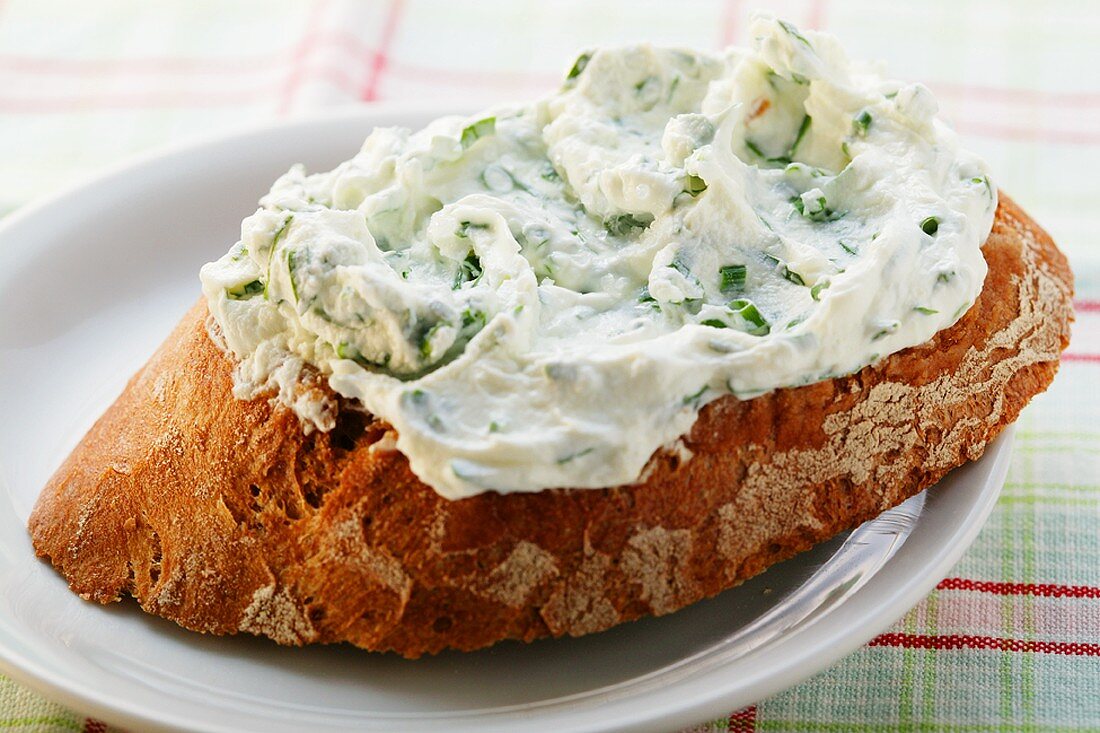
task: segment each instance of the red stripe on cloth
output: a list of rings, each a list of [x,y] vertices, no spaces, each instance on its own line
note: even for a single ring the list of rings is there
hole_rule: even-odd
[[[1025,103],[1031,106],[1084,107],[1100,106],[1100,94],[1089,92],[1079,92],[1073,91],[1059,92],[1022,88],[1011,88],[959,83],[945,81],[929,83],[930,88],[938,95],[956,96],[983,101],[1016,104]]]
[[[369,76],[359,97],[367,102],[377,100],[379,83],[388,62],[388,55],[394,39],[403,7],[403,0],[392,0],[387,13],[377,49],[373,55]]]
[[[898,647],[910,649],[948,650],[972,649],[1068,655],[1069,656],[1100,656],[1100,644],[1092,643],[1038,641],[967,635],[944,635],[940,636],[919,634],[887,633],[874,638],[868,645],[872,647]]]
[[[738,28],[738,20],[741,14],[741,4],[739,0],[726,0],[723,7],[721,27],[720,46],[724,47],[732,44],[735,39]]]
[[[56,99],[19,97],[11,98],[0,97],[0,112],[26,114],[72,113],[101,110],[192,107],[201,108],[221,106],[237,106],[271,99],[271,88],[260,87],[221,92],[210,91],[202,93],[186,92],[159,92],[105,95],[92,95]]]
[[[1072,145],[1100,145],[1100,132],[1085,130],[1073,130],[1008,126],[985,121],[967,120],[954,120],[954,127],[961,132],[988,137],[1012,140],[1049,142]]]
[[[755,705],[736,711],[730,715],[727,724],[729,733],[754,733],[756,730],[756,722],[757,710]]]
[[[286,49],[264,55],[209,58],[132,57],[115,59],[71,59],[11,54],[0,54],[0,70],[31,75],[54,75],[87,76],[130,74],[148,75],[181,74],[209,74],[248,73],[268,71],[284,63],[291,52]]]
[[[105,723],[89,718],[84,720],[83,729],[83,733],[107,733],[107,727]]]
[[[1027,595],[1043,597],[1100,599],[1100,587],[1072,585],[1014,583],[974,580],[962,578],[946,578],[937,585],[937,590],[957,590],[981,592],[999,595]]]
[[[284,113],[289,110],[303,79],[305,62],[315,48],[322,17],[326,13],[328,5],[327,0],[315,0],[309,10],[306,23],[306,27],[293,53],[290,71],[283,86],[280,97],[279,112]]]
[[[1062,360],[1074,362],[1093,363],[1100,363],[1100,354],[1088,354],[1068,353],[1064,353],[1060,356]]]
[[[1079,312],[1100,312],[1100,300],[1076,300],[1074,303],[1074,308]]]
[[[826,0],[811,0],[806,24],[807,28],[817,31],[825,29],[826,13]]]

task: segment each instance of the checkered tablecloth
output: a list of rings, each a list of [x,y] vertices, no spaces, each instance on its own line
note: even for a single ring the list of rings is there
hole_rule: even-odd
[[[923,81],[938,95],[943,112],[971,147],[989,159],[999,184],[1046,227],[1069,255],[1078,280],[1077,323],[1057,381],[1022,414],[1008,483],[991,519],[970,551],[936,590],[888,631],[834,667],[799,686],[696,729],[702,731],[938,731],[1033,730],[1100,731],[1100,248],[1096,235],[1100,198],[1100,4],[1091,0],[922,0],[788,0],[766,3],[770,10],[804,27],[835,31],[854,56],[885,59],[896,77]],[[0,0],[0,214],[130,154],[181,138],[325,106],[379,100],[425,100],[463,105],[534,96],[554,87],[578,48],[639,40],[711,48],[744,41],[751,3],[737,0],[457,0],[296,1]],[[0,677],[0,731],[108,730]]]

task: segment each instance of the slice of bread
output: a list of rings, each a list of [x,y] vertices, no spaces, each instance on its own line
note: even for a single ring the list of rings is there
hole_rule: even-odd
[[[282,644],[344,642],[412,657],[449,648],[472,650],[503,640],[587,634],[648,614],[665,614],[726,589],[913,496],[982,451],[1052,379],[1069,338],[1073,275],[1048,235],[1003,195],[992,232],[982,249],[990,268],[981,296],[962,320],[927,343],[893,355],[852,375],[742,401],[727,396],[708,405],[676,449],[656,453],[638,484],[598,490],[559,490],[445,500],[413,476],[387,425],[342,402],[336,430],[305,435],[296,415],[263,399],[241,402],[231,395],[231,360],[209,338],[206,306],[196,305],[50,480],[29,522],[37,554],[50,560],[82,598],[107,603],[132,594],[145,610],[201,632],[263,634]]]

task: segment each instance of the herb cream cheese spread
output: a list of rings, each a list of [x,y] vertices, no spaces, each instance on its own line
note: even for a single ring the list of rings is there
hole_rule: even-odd
[[[204,292],[225,344],[237,358],[234,394],[245,399],[273,391],[312,428],[331,430],[336,406],[300,381],[307,364],[326,377],[333,391],[392,424],[415,475],[452,500],[481,493],[613,486],[637,481],[652,453],[688,432],[703,405],[726,394],[743,398],[845,374],[928,339],[960,318],[980,292],[987,269],[980,248],[992,226],[997,197],[983,162],[960,148],[952,131],[935,118],[938,106],[925,86],[885,80],[875,69],[850,62],[834,38],[759,16],[752,25],[753,47],[716,54],[640,46],[592,51],[577,58],[559,91],[533,103],[501,106],[469,118],[440,118],[422,130],[376,129],[355,157],[327,173],[308,175],[297,166],[277,181],[228,254],[201,270]]]

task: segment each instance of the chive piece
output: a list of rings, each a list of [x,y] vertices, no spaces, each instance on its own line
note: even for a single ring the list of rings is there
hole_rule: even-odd
[[[786,266],[784,264],[782,275],[788,281],[796,285],[805,286],[805,282],[801,275],[791,270]]]
[[[578,56],[574,64],[568,73],[566,79],[567,81],[572,80],[579,76],[584,70],[590,61],[591,59],[591,53],[585,52]]]
[[[472,146],[478,139],[495,133],[496,118],[492,116],[477,121],[466,127],[462,130],[460,140],[462,148],[466,149]]]
[[[467,307],[462,315],[462,327],[464,330],[476,325],[478,330],[484,327],[488,318],[485,313],[481,311],[473,310]]]
[[[658,302],[650,293],[647,286],[643,286],[640,295],[638,299],[639,303],[649,304],[652,307],[659,310],[660,306]]]
[[[828,288],[831,282],[827,281],[822,281],[814,285],[810,290],[810,295],[814,301],[819,301],[821,292]]]
[[[793,319],[786,324],[785,330],[789,330],[800,324],[804,322],[805,318],[806,317],[800,316]]]
[[[700,322],[700,325],[716,328],[728,328],[729,324],[719,319],[707,319]]]
[[[922,314],[929,315],[937,314],[940,312],[938,310],[922,306],[917,306],[913,308],[913,310]]]
[[[227,297],[231,300],[241,300],[246,299],[256,294],[263,292],[265,285],[258,279],[245,284],[226,290]]]
[[[780,19],[779,24],[786,32],[809,48],[813,49],[810,43],[798,30],[794,25],[786,21]]]
[[[752,153],[770,163],[777,164],[787,165],[792,162],[789,157],[781,156],[771,157],[765,154],[759,146],[752,140],[746,139],[744,142],[745,145]]]
[[[764,257],[775,266],[779,267],[779,272],[783,278],[797,285],[805,285],[805,282],[799,273],[790,270],[788,266],[777,258],[770,255],[765,254]]]
[[[697,176],[688,174],[686,181],[684,191],[686,193],[693,197],[697,196],[701,193],[706,190],[707,186],[706,182],[701,178]]]
[[[652,221],[652,219],[647,220],[641,219],[630,213],[626,213],[611,218],[605,221],[604,225],[608,232],[616,236],[626,236],[635,232],[646,229]]]
[[[931,236],[935,235],[937,233],[940,221],[938,217],[934,216],[930,216],[921,221],[920,228],[927,234]]]
[[[954,277],[955,273],[954,271],[946,271],[944,272],[940,272],[937,277],[937,282],[942,283],[947,283]]]
[[[488,426],[488,431],[491,433],[496,433],[500,431],[500,425],[495,421],[491,421]]]
[[[274,254],[279,242],[286,234],[293,219],[293,215],[289,214],[282,224],[275,232],[273,236],[271,248],[271,255],[268,260],[268,275],[263,287],[263,297],[267,300],[271,278],[271,265],[274,260]]]
[[[834,221],[844,216],[848,212],[844,211],[837,211],[829,207],[827,200],[824,196],[818,196],[814,202],[812,208],[807,207],[801,196],[795,195],[790,198],[789,201],[798,213],[808,220],[815,222],[825,222]]]
[[[786,157],[789,159],[793,159],[798,147],[803,140],[811,125],[812,119],[809,115],[805,115],[800,125],[799,129]]]
[[[432,354],[431,337],[445,324],[442,322],[437,322],[422,335],[419,344],[419,353],[423,361],[427,361],[431,359]]]
[[[719,268],[720,278],[720,291],[727,292],[742,288],[745,284],[747,277],[747,267],[744,265],[727,265]]]
[[[900,326],[900,321],[893,321],[888,323],[888,325],[873,335],[872,341],[876,341],[888,335],[896,332]]]
[[[466,258],[460,263],[453,282],[452,289],[459,289],[464,283],[472,281],[475,282],[482,276],[483,270],[478,256],[475,252],[470,251]]]
[[[858,255],[858,250],[854,246],[846,244],[843,240],[837,240],[840,247],[849,254],[854,255]]]
[[[696,393],[685,396],[682,400],[682,405],[686,406],[693,403],[697,403],[700,397],[708,390],[708,386],[704,384]]]
[[[471,230],[486,230],[490,228],[488,224],[469,222],[471,221],[462,221],[455,233],[459,238],[469,238]]]
[[[842,153],[846,156],[849,160],[853,158],[848,141],[842,141],[841,146]]]
[[[292,250],[287,250],[286,254],[286,258],[288,273],[288,277],[290,281],[292,291],[296,304],[299,299],[297,284],[295,280],[295,274],[297,267],[295,252]]]
[[[576,459],[592,453],[595,449],[594,447],[587,448],[559,459],[555,462],[559,465],[564,465]]]
[[[770,326],[767,321],[759,312],[755,305],[750,300],[744,299],[738,299],[731,302],[728,306],[729,309],[738,315],[745,321],[754,327],[747,332],[751,335],[763,336],[770,332]]]
[[[853,123],[853,131],[860,136],[865,136],[872,122],[872,117],[868,110],[863,110],[859,115],[854,118]]]

